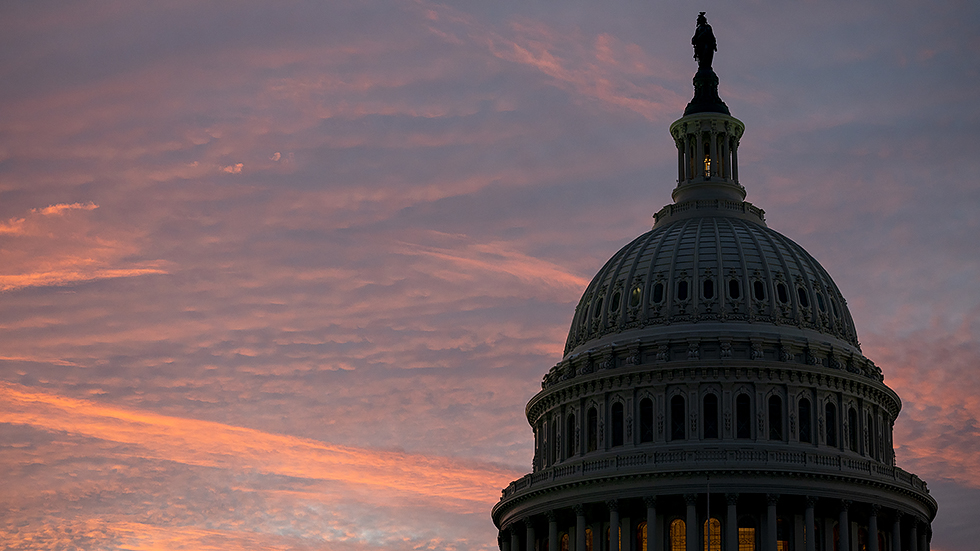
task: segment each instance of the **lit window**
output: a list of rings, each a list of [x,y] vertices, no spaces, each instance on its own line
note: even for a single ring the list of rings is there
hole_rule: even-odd
[[[632,290],[630,296],[630,306],[635,308],[635,307],[639,306],[642,295],[642,288],[639,286],[635,286]]]
[[[671,522],[669,530],[670,548],[671,551],[686,551],[686,526],[684,521],[680,519],[676,519]]]
[[[721,528],[720,521],[714,517],[709,520],[705,521],[703,528],[704,551],[721,551]]]
[[[755,527],[739,527],[738,532],[739,544],[738,551],[755,551]]]

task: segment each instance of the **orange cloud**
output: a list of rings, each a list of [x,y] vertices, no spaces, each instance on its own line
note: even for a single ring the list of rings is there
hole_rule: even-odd
[[[0,270],[0,291],[8,291],[21,288],[64,284],[101,279],[128,277],[165,273],[162,262],[146,261],[135,263],[121,261],[125,257],[139,251],[130,241],[133,232],[120,232],[113,237],[114,229],[96,226],[96,222],[85,216],[66,216],[73,211],[93,211],[100,206],[91,202],[60,203],[41,208],[32,208],[25,217],[12,218],[0,223],[0,236],[8,237],[3,244],[4,262]]]
[[[20,424],[51,432],[61,432],[135,446],[137,456],[153,459],[173,461],[196,466],[224,468],[337,482],[356,490],[384,491],[408,499],[436,500],[462,511],[483,511],[499,497],[499,489],[520,474],[502,468],[423,455],[340,446],[317,441],[210,422],[125,409],[36,391],[19,385],[0,383],[0,423]]]
[[[98,205],[91,201],[83,204],[77,202],[69,204],[54,204],[42,209],[32,209],[31,213],[39,213],[45,215],[59,215],[71,210],[93,210],[98,208]]]

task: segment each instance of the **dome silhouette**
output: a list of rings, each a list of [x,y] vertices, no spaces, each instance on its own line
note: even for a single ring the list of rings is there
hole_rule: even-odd
[[[927,551],[937,507],[924,481],[895,465],[893,430],[902,405],[898,395],[885,384],[882,371],[863,355],[845,299],[827,271],[804,248],[766,225],[763,210],[747,202],[738,174],[738,148],[744,129],[717,95],[718,80],[710,66],[714,38],[702,12],[694,44],[703,48],[694,80],[695,98],[683,117],[669,127],[677,149],[677,180],[671,203],[656,213],[654,226],[615,253],[595,275],[575,309],[562,359],[543,376],[541,390],[528,401],[525,413],[534,435],[532,472],[506,486],[492,512],[501,551]]]

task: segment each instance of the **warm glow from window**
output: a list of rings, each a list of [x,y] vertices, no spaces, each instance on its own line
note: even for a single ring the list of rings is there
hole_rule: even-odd
[[[672,551],[686,551],[686,526],[684,521],[680,519],[676,519],[671,522],[669,529],[670,549]]]
[[[704,551],[721,551],[721,531],[720,522],[717,518],[712,518],[704,523]],[[710,524],[710,531],[709,528],[709,522]]]
[[[705,175],[706,176],[710,176],[711,172],[711,160],[709,155],[706,155],[704,159]]]
[[[745,528],[741,527],[738,530],[739,544],[738,551],[755,551],[755,528],[749,527]]]

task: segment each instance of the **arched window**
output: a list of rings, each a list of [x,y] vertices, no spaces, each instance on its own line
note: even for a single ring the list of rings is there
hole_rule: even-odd
[[[703,405],[704,439],[716,439],[719,437],[718,422],[718,400],[716,394],[708,394],[704,395]]]
[[[771,396],[768,402],[769,424],[769,440],[783,440],[782,406],[780,397],[776,396]]]
[[[674,519],[669,526],[669,531],[670,551],[687,551],[686,542],[686,525],[684,521],[680,519]]]
[[[799,401],[798,409],[799,421],[800,425],[799,432],[799,441],[807,443],[812,443],[812,434],[811,411],[810,401],[804,398]]]
[[[568,414],[566,421],[565,441],[566,449],[566,458],[574,456],[576,454],[575,443],[575,414]]]
[[[872,417],[869,413],[866,418],[866,428],[869,434],[868,441],[868,455],[871,457],[876,457],[875,450],[875,445],[874,422]]]
[[[853,407],[848,410],[848,433],[850,450],[855,452],[858,451],[858,419],[856,410]]]
[[[588,410],[587,417],[587,452],[591,452],[597,450],[598,424],[597,413],[596,409],[593,407]]]
[[[555,464],[558,460],[560,451],[558,445],[557,439],[558,427],[558,419],[553,419],[548,423],[550,428],[549,464]]]
[[[560,551],[570,551],[570,538],[568,533],[564,533],[561,537],[560,542]]]
[[[837,434],[837,412],[836,405],[832,403],[827,403],[825,409],[826,434],[827,446],[838,447]]]
[[[654,428],[653,401],[649,398],[645,398],[640,401],[640,436],[641,442],[653,442]]]
[[[612,407],[612,446],[614,447],[623,445],[624,441],[624,437],[623,433],[624,425],[623,404],[620,402],[615,402]]]
[[[645,521],[641,521],[637,526],[636,533],[636,542],[635,549],[638,551],[648,551],[648,539],[647,524]]]
[[[720,521],[716,518],[711,518],[703,523],[703,531],[704,551],[721,551],[721,526]]]
[[[671,418],[670,422],[671,426],[671,440],[679,440],[685,438],[685,407],[684,398],[679,395],[675,395],[671,400],[671,409],[670,407]]]
[[[751,424],[752,420],[750,402],[750,397],[746,394],[739,394],[736,400],[736,438],[751,438]]]
[[[586,551],[593,551],[593,531],[591,527],[587,527],[585,531]]]

